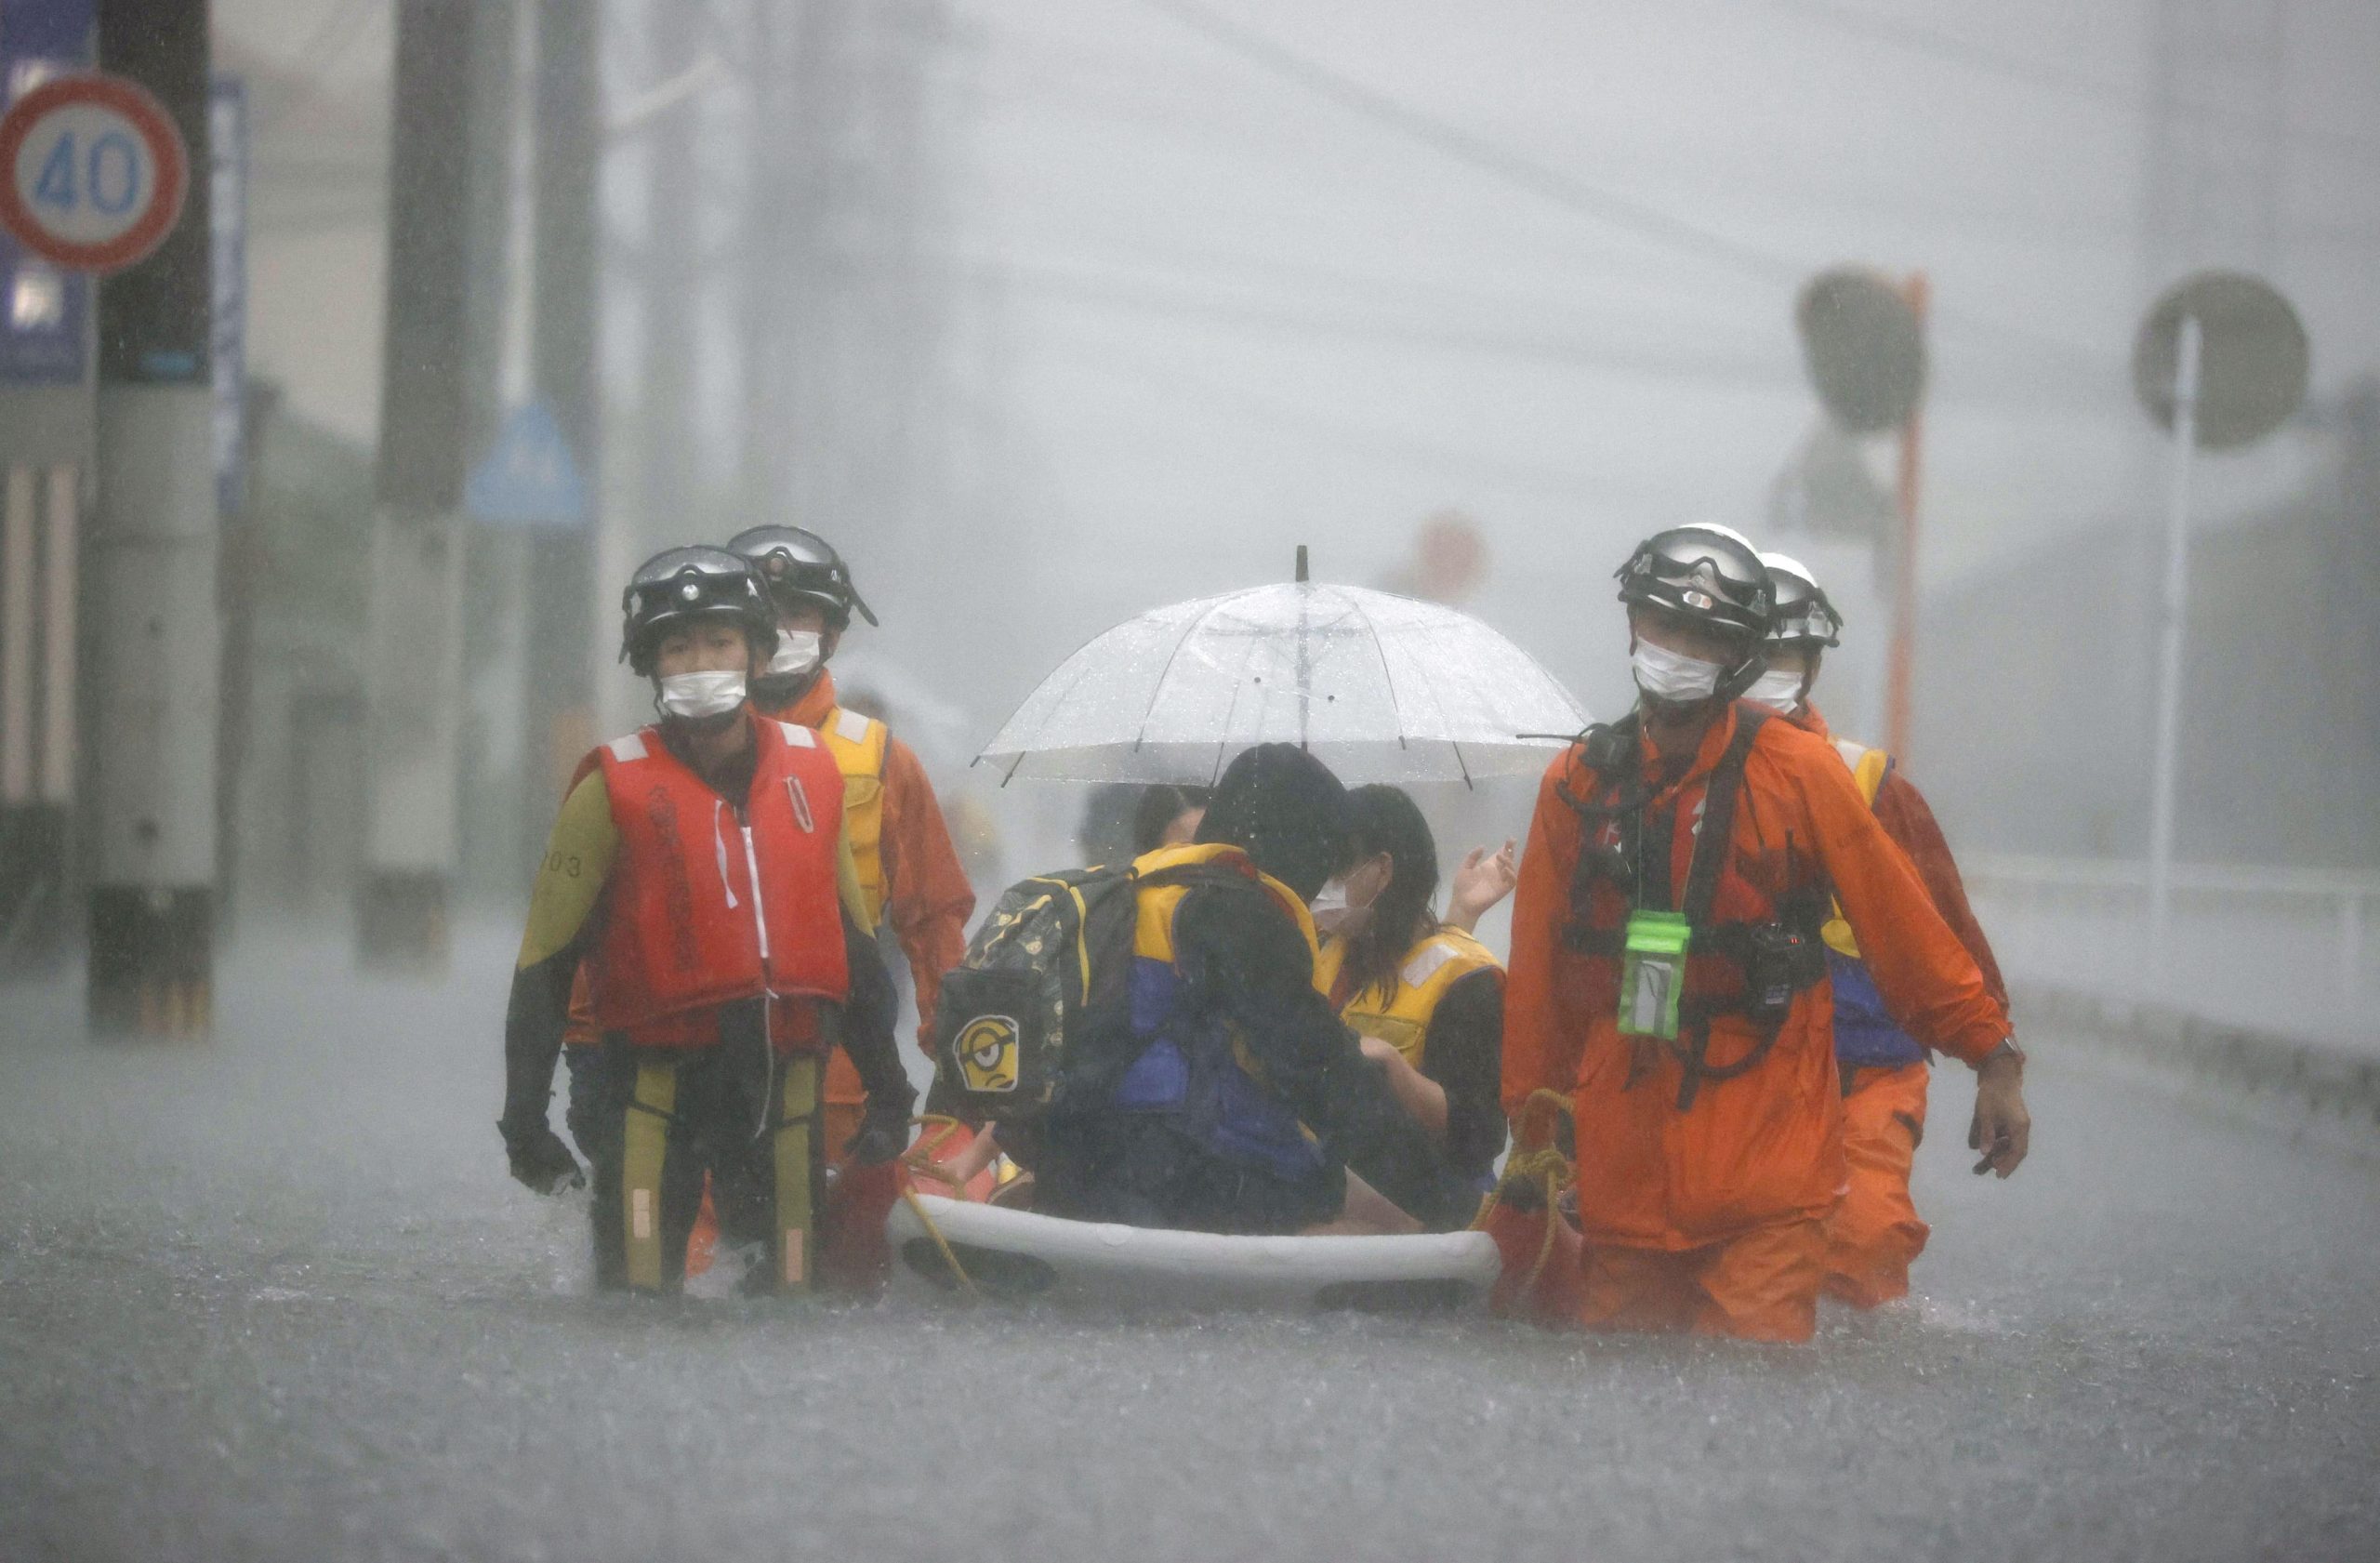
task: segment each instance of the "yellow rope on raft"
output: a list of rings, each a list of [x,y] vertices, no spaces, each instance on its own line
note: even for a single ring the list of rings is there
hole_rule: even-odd
[[[1548,1106],[1564,1118],[1572,1115],[1571,1102],[1556,1092],[1541,1088],[1532,1092],[1514,1118],[1515,1148],[1507,1158],[1504,1171],[1494,1189],[1485,1197],[1471,1229],[1483,1230],[1492,1213],[1504,1199],[1506,1187],[1535,1186],[1541,1197],[1545,1217],[1544,1236],[1537,1256],[1520,1290],[1525,1293],[1535,1287],[1554,1250],[1560,1215],[1557,1206],[1559,1193],[1574,1180],[1573,1161],[1559,1151],[1549,1127],[1541,1144],[1530,1145],[1532,1125],[1541,1121],[1535,1110]]]
[[[977,1295],[974,1284],[939,1227],[923,1206],[908,1180],[902,1181],[901,1196],[925,1230],[962,1291],[972,1297]],[[912,1120],[918,1126],[925,1129],[938,1122],[942,1127],[929,1138],[925,1134],[899,1159],[908,1170],[932,1175],[932,1155],[961,1127],[959,1119],[932,1114]]]

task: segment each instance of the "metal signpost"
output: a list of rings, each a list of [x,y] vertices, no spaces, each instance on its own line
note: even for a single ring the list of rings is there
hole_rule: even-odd
[[[2152,958],[2164,960],[2170,921],[2177,794],[2180,689],[2185,656],[2192,470],[2198,450],[2236,451],[2263,440],[2296,411],[2307,390],[2310,362],[2307,338],[2291,304],[2268,284],[2241,272],[2202,272],[2174,286],[2153,306],[2136,336],[2133,364],[2135,391],[2152,419],[2173,434],[2160,615],[2148,880]]]

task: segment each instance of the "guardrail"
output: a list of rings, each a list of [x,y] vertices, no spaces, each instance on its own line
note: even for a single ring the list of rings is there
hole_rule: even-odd
[[[2336,932],[2335,980],[2339,995],[2351,1000],[2361,994],[2365,959],[2365,931],[2370,907],[2380,899],[2380,874],[2330,869],[2176,863],[2168,881],[2175,898],[2300,902],[2326,908]],[[1961,856],[1961,871],[1972,889],[2017,899],[2018,904],[2088,896],[2102,900],[2137,895],[2145,904],[2149,886],[2146,861],[1980,854]]]

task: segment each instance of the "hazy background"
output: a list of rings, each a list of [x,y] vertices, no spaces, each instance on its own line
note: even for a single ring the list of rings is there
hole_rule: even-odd
[[[1920,561],[1930,606],[1911,765],[1970,845],[2134,857],[2147,790],[2146,615],[2164,466],[2126,384],[2132,333],[2153,295],[2196,264],[2253,265],[2297,303],[2315,347],[2308,415],[2259,450],[2202,465],[2202,531],[2246,542],[2202,551],[2193,606],[2212,618],[2188,680],[2183,854],[2250,861],[2379,862],[2380,726],[2370,668],[2375,523],[2347,405],[2380,357],[2380,8],[2355,0],[1949,4],[1907,0],[1431,0],[848,4],[607,0],[602,559],[593,657],[610,723],[637,720],[642,691],[610,669],[615,579],[650,549],[770,519],[810,523],[842,546],[887,627],[851,641],[947,785],[1012,703],[1074,643],[1154,603],[1283,576],[1304,541],[1322,577],[1376,583],[1399,568],[1423,516],[1454,507],[1477,523],[1490,561],[1472,603],[1610,717],[1628,697],[1609,570],[1646,530],[1696,518],[1761,530],[1773,484],[1818,422],[1789,319],[1799,281],[1842,261],[1930,273],[1936,305]],[[219,67],[249,73],[258,102],[253,361],[296,417],[361,450],[376,433],[391,5],[375,0],[217,0]],[[781,215],[808,248],[783,260],[784,287],[817,310],[808,400],[774,404],[796,452],[770,483],[738,466],[755,412],[742,360],[755,253],[739,41],[763,10],[821,28],[903,96],[835,144],[836,196]],[[1874,663],[1886,626],[1858,552],[1820,552],[1854,623],[1823,695],[1841,727],[1878,736]],[[537,758],[507,748],[504,703],[475,688],[479,765],[545,799]],[[671,126],[691,166],[693,225],[654,232],[655,127]],[[654,267],[669,266],[690,325],[670,385],[652,393]],[[2248,63],[2172,58],[2175,16],[2270,46]],[[483,889],[499,893],[542,826],[481,824]],[[1049,840],[1072,799],[985,800],[1006,840]],[[2336,817],[2235,838],[2275,788]],[[2309,604],[2276,560],[2337,594]],[[2184,217],[2151,196],[2158,179],[2185,188]]]

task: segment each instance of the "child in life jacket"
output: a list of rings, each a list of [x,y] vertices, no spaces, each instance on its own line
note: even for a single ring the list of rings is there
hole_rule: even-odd
[[[1452,1171],[1483,1192],[1492,1184],[1492,1167],[1506,1140],[1501,1098],[1503,972],[1495,956],[1470,934],[1481,915],[1509,892],[1514,876],[1510,843],[1497,855],[1474,851],[1458,874],[1444,920],[1434,909],[1439,877],[1435,840],[1419,806],[1398,787],[1374,783],[1349,793],[1355,864],[1324,887],[1313,912],[1322,942],[1316,981],[1357,1036],[1365,1056],[1382,1070],[1395,1097],[1442,1150]]]
[[[623,657],[654,685],[657,722],[590,751],[567,795],[537,878],[506,1018],[507,1095],[500,1128],[514,1177],[544,1194],[584,1181],[576,1162],[548,1123],[548,1104],[575,975],[583,961],[602,1053],[587,1135],[594,1173],[592,1234],[599,1286],[675,1292],[707,1175],[726,1241],[757,1259],[745,1272],[747,1290],[806,1290],[813,1278],[818,1199],[827,1150],[819,1122],[825,1059],[840,1046],[857,1066],[868,1098],[848,1154],[866,1164],[888,1162],[906,1147],[912,1095],[892,1037],[896,997],[870,936],[843,822],[843,779],[835,760],[809,729],[758,717],[746,703],[747,682],[772,656],[777,629],[763,586],[745,560],[715,548],[668,550],[639,568],[624,594]]]

